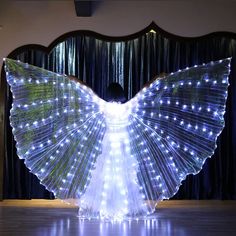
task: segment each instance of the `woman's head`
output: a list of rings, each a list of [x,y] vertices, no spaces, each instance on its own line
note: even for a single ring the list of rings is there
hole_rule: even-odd
[[[125,103],[127,100],[125,96],[124,91],[120,84],[118,83],[111,83],[108,87],[106,91],[105,98],[106,101],[111,102],[116,102]]]

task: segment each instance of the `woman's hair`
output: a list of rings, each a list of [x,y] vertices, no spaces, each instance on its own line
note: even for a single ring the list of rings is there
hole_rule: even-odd
[[[127,99],[125,96],[124,91],[120,84],[118,83],[111,83],[108,87],[106,91],[105,98],[106,101],[109,102],[117,102],[124,103],[128,100]]]

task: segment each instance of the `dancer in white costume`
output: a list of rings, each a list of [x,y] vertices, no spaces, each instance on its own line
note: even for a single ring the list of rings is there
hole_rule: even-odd
[[[155,80],[142,90],[131,100],[123,104],[115,102],[107,102],[101,99],[90,89],[80,82],[76,82],[67,77],[33,66],[6,58],[5,63],[7,79],[13,94],[13,102],[10,119],[17,147],[18,156],[25,160],[25,164],[40,180],[42,184],[58,198],[79,205],[79,217],[84,218],[121,219],[132,218],[149,215],[155,210],[155,206],[158,201],[169,198],[177,192],[182,181],[189,174],[195,174],[200,171],[206,159],[212,156],[216,147],[216,140],[224,126],[224,116],[227,93],[230,59],[227,59],[185,69],[169,75],[164,78]]]
[[[135,159],[130,150],[129,135],[127,128],[127,124],[129,123],[129,116],[132,108],[124,105],[119,102],[125,99],[121,92],[120,98],[115,96],[120,94],[114,91],[114,99],[112,99],[112,91],[116,90],[118,91],[122,89],[118,84],[114,83],[109,86],[108,91],[111,91],[108,100],[111,103],[104,103],[101,108],[106,118],[106,132],[103,139],[102,154],[98,156],[95,170],[92,173],[92,177],[89,185],[85,193],[82,197],[79,205],[84,207],[79,211],[79,215],[84,218],[97,217],[108,219],[122,219],[126,214],[126,217],[145,215],[148,211],[148,207],[143,200],[146,197],[141,193],[136,174],[138,162]]]

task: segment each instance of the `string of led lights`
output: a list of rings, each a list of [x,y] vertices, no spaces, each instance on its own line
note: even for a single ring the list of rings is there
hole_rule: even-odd
[[[212,156],[216,147],[216,140],[224,126],[224,117],[230,68],[230,58],[185,69],[156,80],[143,89],[132,99],[124,104],[106,102],[100,98],[90,89],[79,82],[72,81],[67,76],[58,74],[27,64],[9,59],[5,59],[5,68],[8,82],[11,88],[13,99],[10,120],[16,142],[18,157],[25,160],[25,165],[39,178],[41,183],[58,198],[79,206],[79,217],[88,219],[92,218],[121,220],[150,216],[154,211],[158,201],[172,197],[188,174],[197,174],[201,169],[206,159]]]

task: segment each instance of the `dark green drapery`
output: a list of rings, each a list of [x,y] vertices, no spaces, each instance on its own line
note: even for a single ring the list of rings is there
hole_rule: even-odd
[[[226,125],[217,143],[218,147],[213,157],[206,162],[202,171],[197,176],[189,176],[184,182],[179,191],[174,197],[177,199],[236,199],[236,193],[236,84],[236,39],[228,36],[213,35],[208,37],[189,39],[167,37],[157,33],[148,32],[137,38],[123,41],[109,41],[98,39],[94,37],[73,33],[72,35],[56,45],[49,54],[36,47],[25,48],[20,50],[20,54],[17,50],[10,57],[58,72],[77,76],[93,89],[99,96],[103,97],[107,86],[112,82],[119,82],[124,89],[126,94],[129,99],[135,95],[145,83],[161,73],[170,73],[186,67],[228,57],[233,57],[229,91],[229,95],[227,103],[227,111],[225,115]],[[15,146],[8,118],[11,105],[11,95],[8,89],[5,103],[6,107],[6,120],[5,137],[6,143],[4,169],[4,198],[52,198],[53,196],[42,187],[36,177],[29,173],[22,161],[17,158]]]

